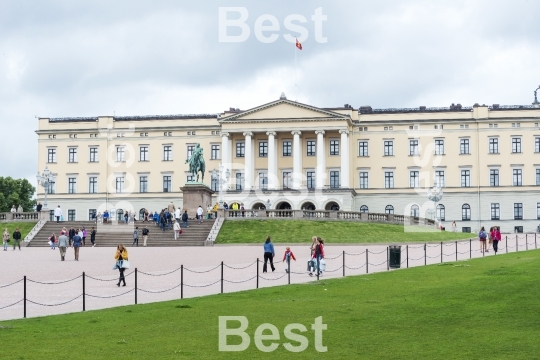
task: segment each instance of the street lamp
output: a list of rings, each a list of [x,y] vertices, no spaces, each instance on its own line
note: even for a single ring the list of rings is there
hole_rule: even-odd
[[[432,189],[428,190],[428,196],[429,200],[434,202],[435,208],[435,219],[434,219],[437,223],[437,203],[442,199],[443,195],[443,190],[437,186],[434,186]]]
[[[50,170],[46,167],[41,175],[38,171],[37,177],[36,175],[38,185],[40,185],[45,189],[44,194],[44,201],[43,210],[47,210],[48,208],[47,198],[47,194],[50,188],[51,184],[55,183],[56,179],[56,176],[50,172]]]
[[[213,179],[217,179],[219,188],[219,209],[223,209],[223,197],[222,195],[223,185],[227,183],[230,177],[230,171],[227,167],[227,169],[225,173],[223,171],[223,167],[220,163],[219,170],[220,171],[218,171],[214,169],[211,174]],[[224,175],[225,179],[222,179]]]
[[[533,103],[531,104],[536,108],[540,108],[540,103],[537,98],[537,93],[539,89],[540,91],[540,85],[534,92],[534,96],[535,98]]]

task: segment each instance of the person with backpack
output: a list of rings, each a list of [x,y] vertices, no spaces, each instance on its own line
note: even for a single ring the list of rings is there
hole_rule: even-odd
[[[147,240],[149,232],[149,231],[146,225],[145,226],[142,231],[143,239],[143,246],[146,247],[147,245]]]
[[[133,234],[133,242],[132,246],[136,245],[138,248],[139,232],[138,227],[135,227]]]
[[[488,235],[484,227],[482,227],[478,235],[479,236],[480,244],[480,250],[481,252],[486,251],[487,253],[486,242]]]
[[[93,226],[91,229],[91,231],[90,235],[91,239],[92,247],[95,247],[96,231]]]
[[[20,251],[21,250],[20,243],[21,238],[21,234],[18,227],[17,229],[16,227],[15,231],[12,236],[14,240],[13,249],[14,251],[17,245]]]
[[[183,221],[182,227],[186,227],[185,228],[189,227],[188,222],[188,216],[187,211],[186,209],[182,215],[182,223]]]

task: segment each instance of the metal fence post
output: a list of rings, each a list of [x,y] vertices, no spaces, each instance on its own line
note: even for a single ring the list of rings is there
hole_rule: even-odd
[[[26,285],[26,276],[24,276],[23,281],[24,286],[23,287],[23,315],[25,319],[26,317],[26,302],[27,298],[26,293],[27,286]]]
[[[424,253],[425,265],[427,265],[427,252],[426,247],[427,249],[427,245],[425,242],[424,247]]]
[[[221,292],[223,295],[223,273],[224,269],[223,260],[221,263]]]
[[[370,250],[366,249],[366,274],[368,274],[368,264],[369,266],[368,259],[368,255],[369,251]]]
[[[472,239],[470,239],[470,258],[472,258]]]
[[[290,261],[291,263],[290,255],[287,263],[288,270],[287,268],[288,278],[288,283],[290,286]]]
[[[82,275],[82,285],[83,291],[82,295],[83,311],[85,311],[85,272],[83,272]]]
[[[259,258],[257,258],[257,270],[256,283],[256,287],[258,290],[259,286]]]
[[[135,284],[134,292],[135,296],[135,303],[136,305],[138,301],[137,296],[137,287],[138,289],[137,280],[137,268],[135,268],[134,276],[135,276],[134,280]]]
[[[180,285],[181,289],[181,299],[183,299],[183,265],[181,265],[181,287]]]
[[[508,236],[505,236],[506,248],[506,253],[508,253]]]
[[[389,248],[387,245],[387,272],[389,269]]]
[[[456,261],[458,261],[458,243],[459,242],[455,241],[455,245],[456,257]]]
[[[443,263],[443,242],[441,242],[441,263]]]
[[[518,237],[517,233],[516,236],[516,252],[519,250]]]
[[[526,251],[528,251],[528,234],[526,234],[526,240],[525,238],[526,242]]]
[[[408,249],[408,245],[406,245],[406,260],[407,268],[409,268],[409,258]]]
[[[317,262],[317,280],[319,280],[320,272],[320,260],[318,256],[316,256]]]
[[[343,265],[342,263],[343,271],[343,277],[345,277],[345,251],[343,251]]]

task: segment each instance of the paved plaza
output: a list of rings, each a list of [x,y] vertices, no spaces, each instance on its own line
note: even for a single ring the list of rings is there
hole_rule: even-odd
[[[73,249],[69,249],[65,261],[61,263],[58,249],[40,248],[23,248],[22,251],[9,249],[0,253],[0,320],[23,318],[23,303],[24,283],[22,279],[26,275],[26,305],[27,317],[33,317],[83,311],[83,284],[82,273],[85,272],[85,303],[86,311],[135,304],[134,269],[138,269],[137,299],[139,304],[177,299],[188,298],[221,293],[221,262],[223,261],[223,289],[225,293],[255,289],[257,285],[256,258],[263,259],[263,245],[255,245],[227,245],[210,247],[136,248],[128,247],[131,269],[127,270],[127,287],[117,287],[118,271],[113,269],[115,248],[83,247],[80,251],[80,261],[74,261]],[[353,246],[328,244],[325,248],[327,268],[321,279],[342,277],[345,262],[345,276],[387,271],[387,245],[357,245]],[[494,255],[493,251],[484,254],[480,252],[478,240],[427,244],[410,244],[401,248],[401,268],[452,261],[459,260]],[[286,245],[276,245],[276,271],[262,274],[262,261],[259,265],[258,287],[286,285],[289,281],[285,264],[281,262]],[[295,284],[316,281],[306,270],[310,252],[308,244],[290,246],[297,259],[291,266],[290,282]],[[536,248],[535,235],[510,235],[500,243],[500,253],[522,251]],[[368,265],[366,270],[366,251],[368,255]],[[181,287],[181,273],[183,278]]]

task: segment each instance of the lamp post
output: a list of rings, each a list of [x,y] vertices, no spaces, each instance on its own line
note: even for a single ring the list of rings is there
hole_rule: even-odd
[[[220,171],[218,171],[214,169],[211,174],[213,179],[217,179],[219,187],[219,209],[223,209],[223,197],[222,193],[223,189],[223,185],[227,183],[230,177],[230,171],[228,168],[224,174],[223,169],[223,167],[220,163],[219,170]]]
[[[56,176],[50,172],[50,171],[47,166],[41,175],[38,171],[37,177],[36,175],[38,185],[41,185],[44,189],[44,201],[43,210],[48,210],[47,195],[48,191],[51,184],[55,183],[56,179]]]
[[[531,104],[536,108],[540,108],[540,103],[537,98],[537,93],[539,89],[540,91],[540,85],[534,92],[534,102]]]
[[[437,203],[442,199],[443,195],[443,190],[437,186],[434,186],[432,189],[428,190],[428,198],[429,200],[434,202],[435,207],[434,211],[435,211],[434,219],[437,223]]]

